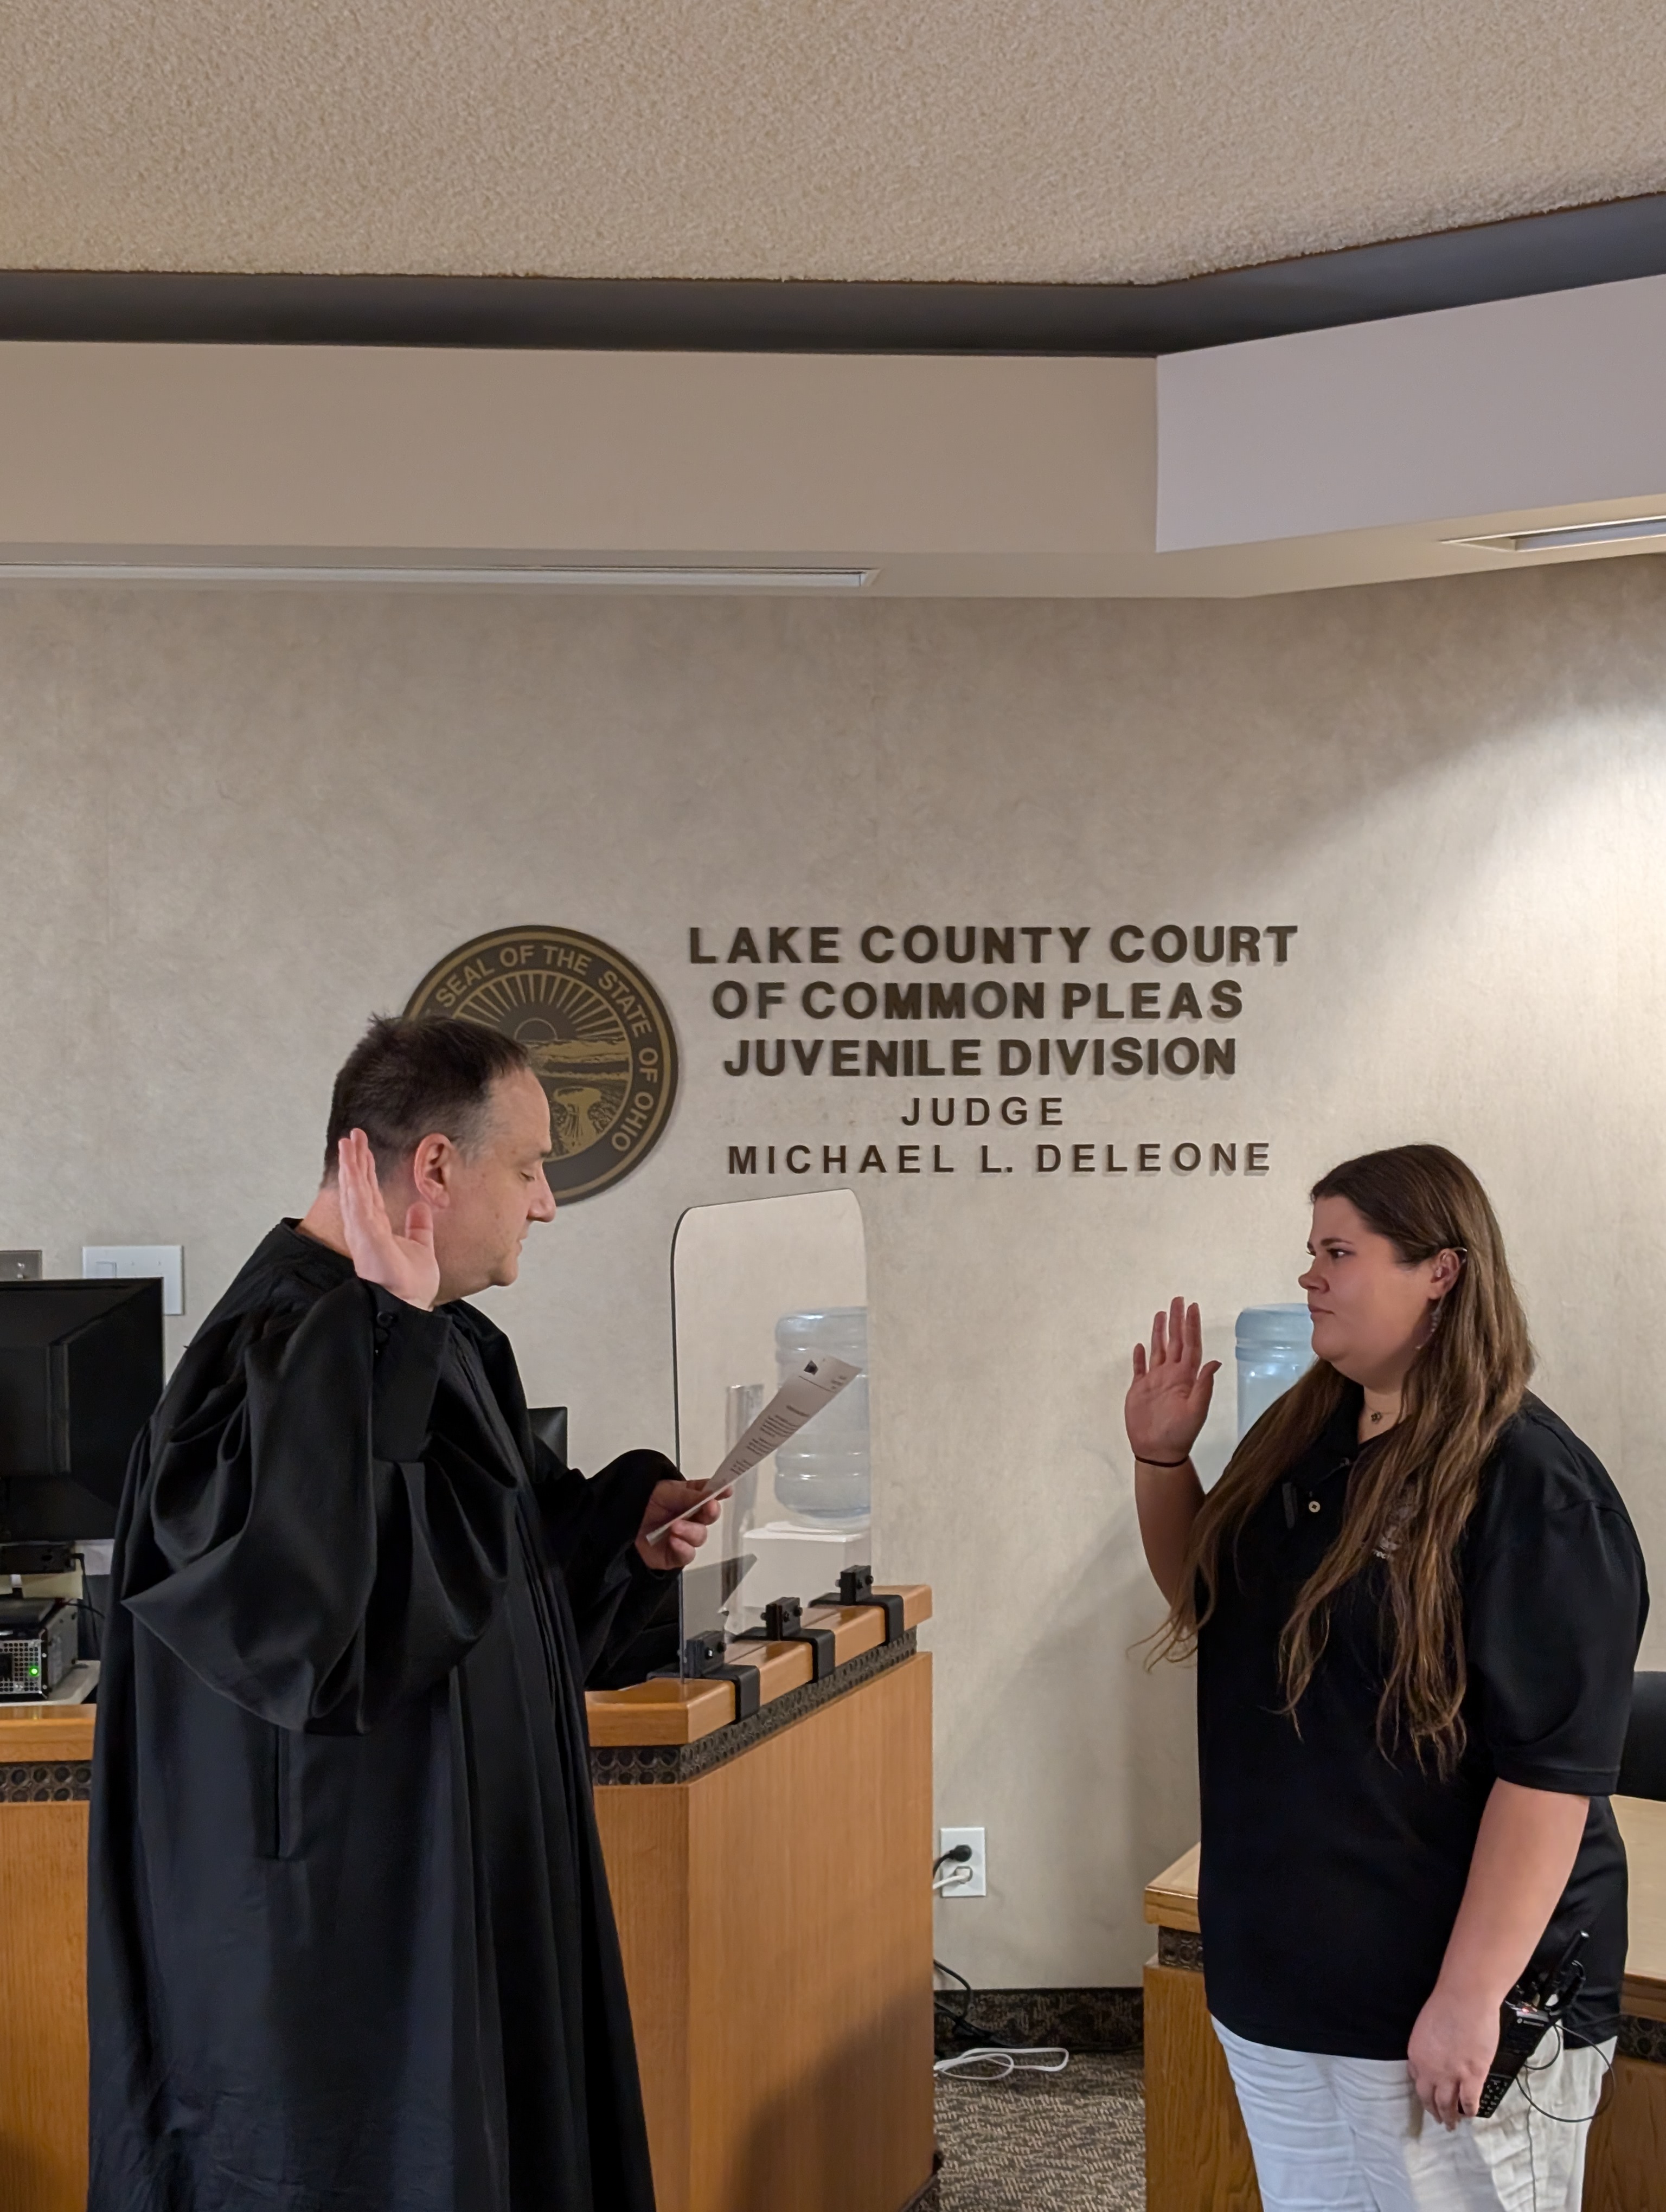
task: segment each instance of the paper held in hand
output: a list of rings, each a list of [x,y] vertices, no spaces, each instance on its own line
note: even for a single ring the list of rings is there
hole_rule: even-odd
[[[810,1358],[766,1406],[735,1443],[708,1482],[696,1505],[727,1496],[742,1476],[792,1437],[845,1389],[861,1371],[859,1368],[829,1354]],[[652,1532],[647,1540],[657,1543],[678,1522],[674,1519]]]

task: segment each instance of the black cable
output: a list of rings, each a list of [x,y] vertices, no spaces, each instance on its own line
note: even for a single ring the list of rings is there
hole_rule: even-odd
[[[1536,2104],[1519,2074],[1517,2083],[1530,2109],[1548,2120],[1563,2124],[1583,2126],[1591,2124],[1606,2109],[1614,2072],[1612,2060],[1595,2042],[1585,2046],[1595,2050],[1604,2069],[1597,2104],[1590,2115],[1571,2116],[1554,2113]],[[1550,2070],[1564,2057],[1568,2045],[1560,2022],[1554,2024],[1558,2047],[1551,2057],[1537,2066],[1528,2061],[1522,2069],[1523,2073]]]
[[[1599,2016],[1594,2022],[1587,2022],[1582,2026],[1578,2045],[1594,2047],[1600,2042],[1617,2034],[1625,2015],[1616,2012],[1607,2015]],[[1567,2032],[1566,2023],[1560,2023],[1566,2039]]]
[[[933,1991],[933,2011],[940,2014],[952,2033],[957,2036],[975,2032],[968,2030],[968,2022],[976,1995],[970,1982],[955,1970],[933,1959],[934,1972],[958,1984],[964,1993],[964,1999],[957,2013],[951,2002],[953,1992]]]
[[[1068,2052],[1054,2047],[1037,2051],[979,2048],[979,2032],[969,2024],[976,1994],[966,1977],[933,1958],[934,1972],[959,1984],[965,1996],[958,2012],[950,2001],[953,1994],[933,1990],[933,2015],[945,2025],[952,2039],[970,2045],[973,2050],[964,2061],[946,2057],[938,2063],[938,2072],[951,2070],[958,2065],[987,2060],[1000,2069],[994,2075],[968,2078],[1003,2080],[1015,2071],[1057,2072],[1068,2063]],[[933,1889],[937,1893],[937,1875],[945,1864],[968,1864],[974,1856],[971,1845],[962,1844],[941,1854],[933,1863],[932,1875]],[[1057,2057],[1058,2065],[1037,2066],[1036,2060]]]
[[[943,1963],[933,1959],[934,1971],[958,1984],[965,1994],[959,2012],[955,2011],[941,1992],[933,1991],[933,2007],[954,2035],[960,2036],[968,2033],[967,2025],[974,2000],[972,1987],[967,1978]],[[946,1864],[969,1864],[973,1856],[971,1846],[963,1843],[939,1855],[933,1862],[932,1871],[933,1889],[937,1893],[937,1875]]]
[[[939,2076],[957,2072],[963,2066],[985,2062],[997,2070],[958,2077],[976,2081],[1000,2081],[1017,2072],[1058,2073],[1069,2063],[1069,2053],[1060,2046],[1040,2048],[983,2045],[981,2032],[969,2023],[976,1994],[966,1977],[934,1958],[934,1971],[959,1984],[965,1996],[958,2013],[944,1992],[933,1991],[934,2015],[945,2026],[951,2039],[969,2046],[963,2057],[949,2054],[937,2060],[934,2070]],[[1056,2058],[1055,2065],[1038,2063]]]

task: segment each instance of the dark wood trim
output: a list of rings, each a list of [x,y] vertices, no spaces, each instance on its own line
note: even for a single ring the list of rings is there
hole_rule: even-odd
[[[1011,2047],[1055,2044],[1073,2051],[1119,2051],[1140,2049],[1143,2036],[1143,1993],[1138,1986],[1090,1986],[1079,1988],[989,1989],[966,1993],[958,1989],[939,1989],[936,1993],[936,2039],[939,2057],[975,2044]]]
[[[545,277],[0,270],[0,339],[775,352],[1144,356],[1666,273],[1666,194],[1656,194],[1154,284],[1016,284],[574,279]]]

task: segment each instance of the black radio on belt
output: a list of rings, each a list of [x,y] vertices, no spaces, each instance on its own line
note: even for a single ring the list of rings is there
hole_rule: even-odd
[[[1476,2117],[1487,2118],[1496,2112],[1511,2083],[1515,2081],[1544,2035],[1561,2020],[1584,1982],[1585,1967],[1577,1954],[1588,1939],[1588,1930],[1577,1931],[1554,1972],[1544,1983],[1529,1983],[1523,1976],[1501,2003],[1499,2041],[1478,2102]]]

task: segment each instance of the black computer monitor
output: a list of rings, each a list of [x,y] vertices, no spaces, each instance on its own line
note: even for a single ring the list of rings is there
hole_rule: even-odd
[[[162,1286],[159,1279],[0,1281],[0,1543],[103,1539],[112,1534],[130,1449],[161,1395],[163,1379]]]

